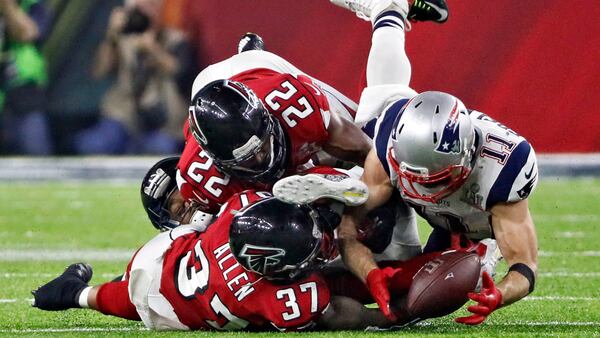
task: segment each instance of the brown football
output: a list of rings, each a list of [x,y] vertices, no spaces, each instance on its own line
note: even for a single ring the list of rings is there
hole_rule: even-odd
[[[468,301],[467,294],[475,289],[480,273],[480,264],[479,257],[474,253],[469,253],[453,251],[449,251],[425,264],[415,275],[407,297],[407,310],[412,316],[422,319],[438,317],[453,313]]]

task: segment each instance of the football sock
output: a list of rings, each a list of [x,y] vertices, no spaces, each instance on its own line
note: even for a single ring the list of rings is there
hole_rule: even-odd
[[[89,293],[92,288],[91,286],[88,286],[81,291],[78,297],[78,303],[81,308],[89,308],[88,300],[87,300]]]
[[[405,22],[401,13],[393,8],[392,6],[378,15],[373,21],[373,28],[372,43],[368,59],[367,68],[367,86],[394,84],[402,84],[408,86],[411,76],[411,65],[405,51]]]
[[[141,320],[134,305],[130,301],[128,291],[128,281],[109,282],[101,285],[96,296],[96,302],[99,311],[105,314],[132,320]]]

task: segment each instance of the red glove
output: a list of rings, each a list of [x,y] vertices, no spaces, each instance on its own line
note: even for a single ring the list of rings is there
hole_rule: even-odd
[[[392,321],[396,321],[397,319],[396,315],[391,311],[390,304],[390,296],[388,288],[391,278],[397,273],[401,271],[401,269],[396,269],[389,267],[381,269],[377,268],[373,269],[368,273],[366,281],[367,287],[380,309],[387,318]]]
[[[463,236],[463,234],[455,232],[451,232],[451,242],[450,249],[455,250],[461,252],[469,252],[473,250],[476,246],[472,241],[467,238]]]
[[[479,304],[470,306],[467,309],[474,314],[466,317],[460,317],[455,319],[456,322],[469,325],[477,325],[481,323],[496,309],[502,304],[502,295],[499,290],[495,287],[494,282],[487,272],[483,272],[482,277],[483,278],[481,291],[478,293],[469,292],[468,296],[471,300],[475,301]]]

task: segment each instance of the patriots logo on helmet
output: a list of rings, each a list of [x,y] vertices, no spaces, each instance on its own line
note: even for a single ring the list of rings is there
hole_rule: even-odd
[[[438,146],[435,150],[438,152],[459,154],[461,151],[458,116],[459,116],[458,105],[457,100],[452,110],[449,115],[448,120],[442,132],[441,138],[439,140]],[[435,132],[434,137],[435,139]]]
[[[281,262],[281,258],[285,255],[286,251],[280,248],[259,246],[247,244],[245,244],[240,253],[240,257],[245,258],[247,262],[247,265],[251,270],[261,274],[266,274],[269,268],[277,266]]]

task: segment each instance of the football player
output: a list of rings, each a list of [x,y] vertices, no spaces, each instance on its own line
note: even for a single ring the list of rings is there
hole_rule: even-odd
[[[284,176],[297,173],[303,165],[317,154],[326,154],[361,165],[371,147],[371,140],[352,122],[357,104],[329,86],[307,75],[279,56],[262,50],[264,44],[254,35],[246,34],[240,43],[240,53],[204,69],[196,78],[192,88],[192,97],[188,123],[183,127],[186,144],[179,164],[178,185],[184,198],[194,200],[209,213],[216,213],[221,205],[234,193],[250,188],[269,189],[276,180]]]
[[[70,308],[90,308],[106,314],[133,320],[141,320],[149,328],[159,330],[300,330],[312,328],[329,329],[357,329],[372,326],[386,327],[394,323],[383,316],[380,311],[368,308],[349,297],[332,295],[323,277],[315,270],[330,260],[335,252],[332,227],[317,209],[307,205],[291,205],[278,200],[265,193],[248,190],[235,195],[224,205],[218,219],[204,233],[185,225],[158,235],[137,251],[130,262],[122,279],[95,286],[88,286],[93,269],[85,263],[72,264],[58,277],[34,291],[34,306],[44,310],[64,310]],[[142,202],[152,222],[170,221],[186,224],[190,222],[193,206],[181,202],[174,180],[176,157],[159,161],[147,174],[142,185]]]
[[[389,314],[386,303],[389,297],[385,288],[389,273],[383,273],[374,263],[371,252],[357,240],[356,227],[367,212],[385,203],[396,190],[434,229],[423,252],[439,250],[457,245],[459,237],[451,235],[457,233],[467,240],[486,243],[491,247],[477,246],[482,252],[482,260],[490,264],[492,269],[498,259],[494,255],[495,240],[509,267],[507,275],[496,285],[484,265],[481,291],[468,296],[479,304],[467,308],[474,314],[467,317],[457,318],[457,322],[474,325],[483,322],[489,314],[526,296],[534,290],[537,266],[537,242],[534,224],[528,208],[527,198],[537,184],[538,174],[535,152],[527,140],[510,129],[481,112],[467,109],[459,99],[447,93],[429,91],[418,94],[409,87],[410,65],[404,49],[405,29],[408,5],[406,0],[363,1],[359,0],[331,1],[371,19],[373,26],[372,46],[367,69],[368,87],[363,91],[357,115],[357,122],[365,123],[377,117],[366,125],[374,131],[374,147],[367,157],[362,179],[369,189],[369,196],[366,204],[347,211],[339,228],[340,249],[346,263],[367,285],[383,311]],[[296,179],[297,188],[318,193],[327,188],[316,189],[306,180]],[[443,1],[426,1],[437,4],[432,11],[443,9]],[[338,182],[330,181],[325,184],[335,191],[334,186],[339,186]],[[437,17],[447,18],[447,10]]]

